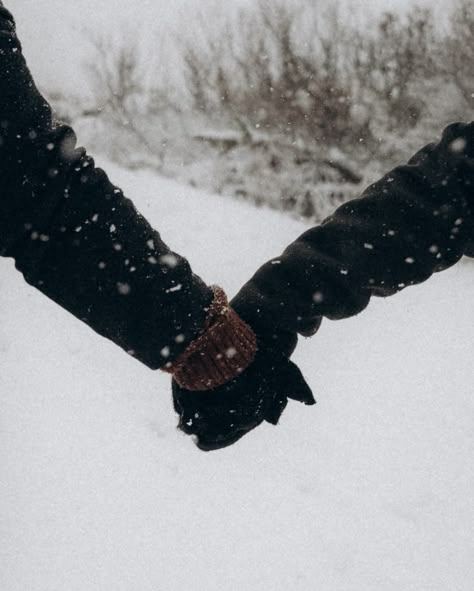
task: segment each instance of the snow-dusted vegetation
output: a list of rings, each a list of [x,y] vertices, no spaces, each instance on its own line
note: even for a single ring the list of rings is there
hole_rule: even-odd
[[[452,120],[471,120],[473,109],[474,9],[471,2],[459,0],[441,24],[433,8],[415,6],[403,13],[387,12],[370,21],[352,18],[350,13],[304,0],[261,0],[231,10],[223,5],[196,12],[190,25],[177,34],[157,37],[152,57],[136,36],[90,32],[88,42],[93,50],[86,66],[91,99],[76,106],[61,96],[54,97],[60,115],[70,114],[79,132],[81,141],[127,167],[150,166],[162,174],[205,189],[285,210],[306,218],[320,220],[340,202],[357,194],[366,184],[391,167],[406,160],[425,143],[438,137],[442,128]]]

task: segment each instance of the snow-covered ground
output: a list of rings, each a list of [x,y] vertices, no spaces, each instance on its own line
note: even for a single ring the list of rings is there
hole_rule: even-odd
[[[0,260],[0,590],[5,591],[296,591],[472,591],[474,578],[474,396],[473,327],[474,263],[464,262],[422,285],[385,300],[375,300],[359,317],[337,323],[327,321],[315,338],[301,343],[295,356],[320,401],[316,408],[290,403],[278,427],[262,426],[232,448],[208,454],[196,450],[190,440],[176,431],[167,378],[140,365],[25,284],[9,260]],[[173,248],[189,257],[195,270],[209,282],[221,283],[232,295],[262,261],[276,254],[305,227],[271,211],[200,193],[144,172],[127,172],[106,164],[113,180],[124,187]]]

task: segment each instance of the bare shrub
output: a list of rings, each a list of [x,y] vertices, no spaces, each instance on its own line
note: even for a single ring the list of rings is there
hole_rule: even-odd
[[[338,142],[352,129],[350,88],[344,68],[346,49],[343,38],[336,31],[341,25],[336,19],[322,18],[311,4],[305,1],[295,2],[259,0],[256,7],[241,10],[235,20],[223,23],[217,31],[204,27],[200,37],[206,41],[199,46],[193,41],[184,42],[183,53],[187,84],[194,106],[204,112],[217,111],[223,117],[237,123],[248,137],[254,129],[277,133],[293,141],[300,137],[323,138],[330,142]],[[314,26],[307,27],[310,20]],[[242,43],[242,32],[246,37]]]
[[[383,15],[372,33],[357,31],[354,35],[355,40],[352,67],[354,79],[358,87],[356,93],[360,102],[364,104],[369,104],[379,112],[383,127],[389,130],[397,129],[401,131],[413,127],[421,120],[425,107],[425,100],[419,87],[422,82],[436,75],[436,64],[434,60],[435,32],[432,11],[428,9],[414,8],[405,17],[389,12]]]
[[[472,118],[472,111],[474,104],[474,72],[473,68],[474,60],[474,5],[468,0],[459,0],[454,6],[449,19],[448,31],[443,41],[441,53],[444,74],[447,81],[451,82],[457,89],[467,116]]]
[[[92,38],[96,53],[88,68],[97,107],[112,124],[122,153],[114,157],[126,165],[136,150],[163,173],[207,189],[237,196],[316,219],[359,190],[361,178],[371,179],[402,160],[437,133],[451,110],[446,107],[455,88],[470,103],[474,78],[469,69],[474,57],[474,10],[466,0],[455,10],[444,38],[439,35],[431,10],[414,8],[402,16],[388,13],[358,29],[326,2],[324,11],[317,0],[258,0],[243,7],[216,2],[212,12],[195,13],[192,28],[182,29],[173,38],[174,50],[179,52],[180,60],[160,60],[175,67],[149,67],[135,40]],[[340,150],[337,157],[328,157],[336,147]],[[175,79],[163,77],[171,71]]]
[[[142,56],[138,42],[124,36],[119,39],[115,39],[89,32],[88,38],[94,50],[93,56],[86,64],[95,105],[85,115],[99,114],[109,122],[116,133],[121,132],[124,138],[125,148],[130,155],[135,147],[142,154],[146,153],[156,168],[162,169],[170,133],[170,113],[176,114],[178,105],[173,94],[173,85],[168,81],[152,75],[146,61]]]

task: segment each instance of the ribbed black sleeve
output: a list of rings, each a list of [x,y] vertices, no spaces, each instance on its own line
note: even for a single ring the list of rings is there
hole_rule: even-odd
[[[157,368],[174,359],[201,330],[213,295],[212,290],[193,274],[186,259],[171,251],[156,232],[107,176],[82,149],[77,149],[75,135],[70,127],[53,125],[49,106],[35,87],[25,63],[11,14],[0,6],[0,255],[15,258],[15,263],[27,281],[92,328],[118,345],[152,368]]]
[[[465,254],[474,254],[474,123],[448,126],[439,143],[426,146],[405,165],[396,168],[366,190],[361,197],[345,204],[321,224],[306,232],[287,248],[281,256],[266,263],[242,289],[232,303],[242,317],[262,327],[273,326],[275,333],[279,330],[308,336],[317,331],[322,318],[339,319],[358,314],[368,305],[371,295],[388,296],[406,287],[426,280],[435,272],[445,269],[457,262]]]

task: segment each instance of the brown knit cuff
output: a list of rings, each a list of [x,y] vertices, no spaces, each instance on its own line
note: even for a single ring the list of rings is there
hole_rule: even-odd
[[[213,286],[214,296],[203,331],[185,350],[175,361],[161,369],[171,374],[180,387],[193,391],[201,391],[215,388],[225,383],[243,372],[253,362],[257,349],[256,336],[252,330],[237,314],[229,305],[227,298],[223,290],[217,286]]]

